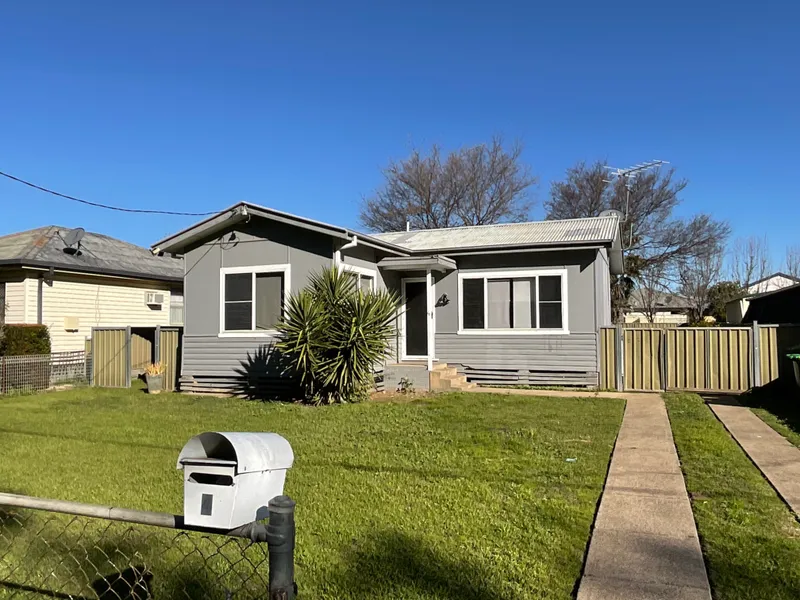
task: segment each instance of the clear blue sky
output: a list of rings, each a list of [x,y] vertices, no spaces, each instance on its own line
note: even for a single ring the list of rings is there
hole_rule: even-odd
[[[440,143],[449,148],[488,140],[494,133],[526,143],[525,159],[539,177],[537,218],[551,182],[576,160],[605,158],[618,167],[653,158],[668,159],[689,182],[682,212],[708,211],[731,222],[737,235],[767,234],[777,260],[786,244],[800,244],[800,201],[796,174],[800,168],[800,56],[797,41],[800,13],[797,3],[668,2],[399,2],[141,1],[124,3],[90,0],[6,2],[0,10],[0,115],[0,169],[69,194],[124,206],[193,211],[218,210],[241,199],[347,226],[355,226],[359,201],[381,183],[380,168],[390,159],[404,156],[412,144]],[[146,245],[194,221],[186,217],[132,216],[80,206],[1,180],[0,185],[0,234],[48,224],[83,227]]]

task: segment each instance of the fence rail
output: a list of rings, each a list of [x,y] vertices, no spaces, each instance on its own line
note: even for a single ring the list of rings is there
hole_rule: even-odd
[[[173,598],[243,599],[273,597],[294,598],[294,589],[287,589],[287,581],[293,583],[294,503],[283,496],[269,502],[272,517],[269,526],[257,522],[228,532],[211,532],[185,526],[179,516],[0,493],[0,597],[39,597],[110,600]],[[274,568],[277,554],[288,554],[278,570]],[[273,596],[274,591],[283,591],[285,595]]]
[[[91,363],[90,356],[84,351],[74,351],[42,355],[8,356],[0,357],[0,393],[28,392],[43,391],[55,385],[73,383],[88,383],[88,375]]]
[[[673,323],[669,322],[661,323],[633,322],[628,323],[624,323],[623,326],[625,328],[636,329],[671,329],[681,327],[685,325],[685,323]]]
[[[663,327],[641,328],[618,327],[601,329],[599,345],[601,387],[631,391],[679,390],[739,392],[770,383],[782,376],[791,376],[791,365],[785,357],[787,349],[800,343],[800,325],[759,325],[755,322],[752,327],[676,328]]]

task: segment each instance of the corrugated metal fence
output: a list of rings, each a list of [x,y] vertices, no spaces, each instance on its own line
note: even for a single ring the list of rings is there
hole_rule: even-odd
[[[175,390],[180,373],[180,350],[182,338],[182,327],[131,328],[127,327],[92,329],[92,384],[101,387],[130,387],[132,379],[141,374],[150,363],[161,362],[164,368],[164,390]]]
[[[785,357],[787,349],[800,343],[800,325],[770,325],[760,326],[756,323],[751,327],[667,328],[637,329],[619,328],[603,328],[600,333],[600,384],[602,388],[632,391],[682,390],[740,392],[769,383],[782,375],[791,376],[791,365]]]

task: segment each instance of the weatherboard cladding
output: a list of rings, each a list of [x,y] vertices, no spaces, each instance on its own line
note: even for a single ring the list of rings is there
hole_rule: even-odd
[[[548,221],[472,226],[373,234],[376,239],[391,243],[411,251],[429,251],[504,246],[609,243],[614,240],[618,224],[617,218],[612,216],[556,221]]]

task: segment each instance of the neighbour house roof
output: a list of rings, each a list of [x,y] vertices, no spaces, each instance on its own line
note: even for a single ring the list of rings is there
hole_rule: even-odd
[[[680,295],[661,292],[655,292],[655,307],[673,310],[684,310],[690,307],[688,299]],[[629,304],[630,310],[636,311],[644,308],[647,303],[644,296],[646,291],[639,288],[630,293]]]
[[[800,278],[787,274],[780,272],[775,273],[771,274],[749,284],[748,288],[754,287],[760,284],[776,278],[783,278],[800,284]]]
[[[86,232],[81,240],[78,252],[65,251],[66,245],[62,238],[71,228],[55,226],[46,226],[0,237],[0,266],[21,266],[53,268],[61,270],[163,281],[182,281],[184,273],[183,260],[165,256],[155,256],[148,249],[102,234]]]
[[[755,321],[762,323],[800,323],[800,282],[783,288],[746,297],[749,303],[746,313],[743,317],[743,323],[751,323]]]
[[[754,293],[745,295],[730,301],[731,302],[738,302],[742,300],[746,300],[750,301],[757,300],[761,298],[778,294],[800,287],[800,281],[797,283],[786,286],[782,288],[758,293]]]
[[[618,235],[618,217],[608,216],[590,218],[456,227],[375,234],[375,238],[400,246],[412,252],[448,251],[508,246],[530,246],[592,244],[612,243]]]

